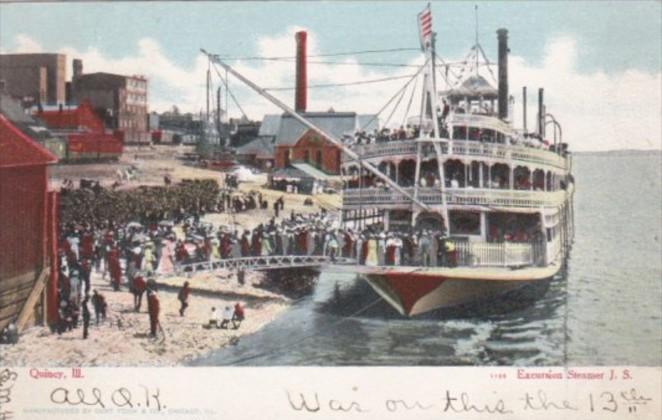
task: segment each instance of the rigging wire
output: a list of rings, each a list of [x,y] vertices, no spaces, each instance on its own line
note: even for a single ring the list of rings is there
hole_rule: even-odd
[[[409,112],[410,111],[414,96],[416,89],[418,79],[416,79],[416,80],[412,86],[411,96],[410,96],[405,113],[404,112],[403,117],[401,125],[405,125],[406,119]]]
[[[336,61],[305,60],[307,64],[319,64],[334,65],[357,66],[393,67],[399,67],[418,68],[419,66],[415,64],[397,63],[393,63],[387,62],[383,63],[379,62],[358,62]],[[296,61],[296,57],[254,57],[254,60],[278,62],[283,62],[292,63]]]
[[[243,117],[248,118],[246,114],[236,98],[232,91],[230,90],[228,81],[223,77],[218,68],[216,63],[214,61],[213,66],[213,67],[215,71],[224,85],[226,89],[226,92],[229,93],[233,101],[240,111]],[[229,108],[227,104],[225,106]]]
[[[390,48],[392,49],[369,50],[350,51],[333,53],[319,54],[308,55],[307,57],[311,57],[315,58],[320,57],[331,57],[355,55],[366,54],[371,54],[391,52],[414,51],[419,51],[419,48]],[[252,61],[252,60],[295,59],[297,56],[274,56],[270,57],[258,56],[236,56],[218,55],[225,60],[241,60]]]
[[[488,70],[492,78],[495,83],[498,83],[497,79],[493,72],[491,68],[491,65],[495,65],[494,64],[490,62],[481,45],[477,44],[478,49],[482,56],[485,61],[485,66]],[[477,64],[478,62],[478,57],[477,59]]]
[[[343,65],[350,66],[348,65],[359,66],[387,67],[410,68],[417,68],[420,66],[415,64],[393,63],[366,62],[353,62],[331,61],[320,61],[308,60],[306,64],[314,64],[337,65]]]
[[[435,57],[440,65],[439,70],[441,75],[450,87],[450,81],[449,81],[447,73],[451,73],[451,76],[457,79],[458,77],[457,73],[453,69],[453,64],[446,62],[443,58],[437,55]],[[467,61],[463,61],[461,62],[456,62],[455,64],[465,66]],[[441,73],[441,67],[443,67],[447,70],[445,73]]]
[[[401,79],[408,78],[416,75],[408,74],[409,75],[387,77],[375,79],[370,79],[366,80],[343,83],[332,83],[326,84],[308,85],[307,88],[322,88],[335,87],[350,86],[368,84],[384,82]],[[269,91],[282,91],[295,90],[297,87],[272,87],[270,88],[265,88],[262,90]]]
[[[406,92],[406,88],[401,90],[403,91],[402,92],[394,105],[392,110],[388,117],[382,126],[386,127],[390,121],[398,107],[402,100]]]
[[[393,95],[379,111],[369,120],[361,127],[360,126],[360,131],[362,131],[372,123],[390,104],[400,93],[402,90],[406,89],[408,85],[412,83],[426,66],[429,60],[426,61],[404,86]]]

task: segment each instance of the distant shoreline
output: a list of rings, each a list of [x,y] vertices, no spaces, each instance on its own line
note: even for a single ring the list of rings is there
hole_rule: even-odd
[[[659,155],[662,154],[662,149],[615,149],[617,150],[595,151],[583,151],[571,152],[575,155],[587,156],[588,155],[622,155],[626,156],[639,155],[646,155],[655,154]]]

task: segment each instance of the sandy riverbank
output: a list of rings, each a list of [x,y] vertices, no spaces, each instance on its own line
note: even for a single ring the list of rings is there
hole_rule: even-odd
[[[273,320],[290,306],[290,300],[282,295],[254,286],[262,281],[262,273],[247,273],[245,286],[238,285],[233,274],[221,273],[201,274],[189,279],[193,290],[186,316],[180,318],[177,292],[184,278],[158,278],[161,307],[161,323],[165,332],[165,340],[148,338],[149,326],[145,297],[140,313],[133,312],[133,297],[125,287],[119,292],[113,292],[107,281],[93,273],[92,287],[105,295],[108,305],[108,320],[97,327],[92,321],[89,339],[82,340],[82,327],[58,336],[45,327],[31,327],[21,334],[19,344],[12,346],[0,346],[0,364],[19,366],[168,366],[181,364],[224,346],[231,345],[243,336],[255,332]],[[223,173],[184,165],[174,156],[191,148],[160,146],[127,151],[119,162],[72,165],[57,165],[50,169],[51,186],[58,189],[64,179],[72,179],[76,184],[81,178],[101,181],[106,187],[115,181],[116,171],[133,165],[138,168],[135,179],[124,183],[121,188],[131,188],[140,185],[163,185],[163,176],[168,174],[174,183],[184,179],[214,178],[222,185]],[[340,198],[338,194],[313,196],[314,206],[304,206],[304,200],[309,196],[285,193],[264,188],[266,177],[263,173],[252,182],[239,184],[239,191],[259,191],[270,204],[269,209],[258,209],[236,214],[221,213],[204,215],[203,220],[218,225],[236,226],[240,230],[253,228],[260,223],[266,223],[274,216],[271,203],[282,196],[286,207],[277,220],[289,217],[291,211],[302,214],[317,212],[323,207],[332,212],[340,206]],[[245,305],[247,318],[238,330],[205,329],[212,307],[234,306],[237,301]]]
[[[206,354],[213,350],[234,344],[244,336],[255,332],[273,320],[289,306],[289,298],[253,286],[261,281],[261,273],[248,273],[245,286],[238,285],[235,277],[229,274],[214,275],[206,274],[188,279],[193,289],[189,301],[190,305],[183,318],[178,314],[179,304],[177,292],[184,279],[172,278],[160,281],[159,294],[161,305],[160,319],[165,335],[155,339],[149,337],[149,321],[144,298],[140,313],[133,311],[133,297],[124,286],[122,291],[114,292],[106,280],[102,280],[99,275],[93,275],[92,287],[104,295],[108,303],[108,318],[97,326],[92,319],[88,340],[83,339],[82,322],[78,328],[60,335],[53,333],[46,327],[37,326],[29,328],[21,336],[18,344],[11,346],[0,346],[0,364],[15,366],[169,366],[178,365]],[[246,309],[246,319],[238,329],[205,329],[212,307],[232,306],[239,301]]]

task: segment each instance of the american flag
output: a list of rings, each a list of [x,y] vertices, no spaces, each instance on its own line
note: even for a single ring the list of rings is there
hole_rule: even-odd
[[[419,30],[421,46],[422,49],[425,50],[431,40],[432,32],[432,16],[431,11],[429,3],[424,10],[418,14]]]

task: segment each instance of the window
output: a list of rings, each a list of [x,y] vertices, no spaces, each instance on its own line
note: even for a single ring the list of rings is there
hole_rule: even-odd
[[[318,167],[321,167],[322,165],[322,151],[320,150],[319,149],[316,153],[316,162]]]
[[[480,213],[475,212],[453,211],[449,211],[450,230],[450,234],[480,235],[481,231]]]

